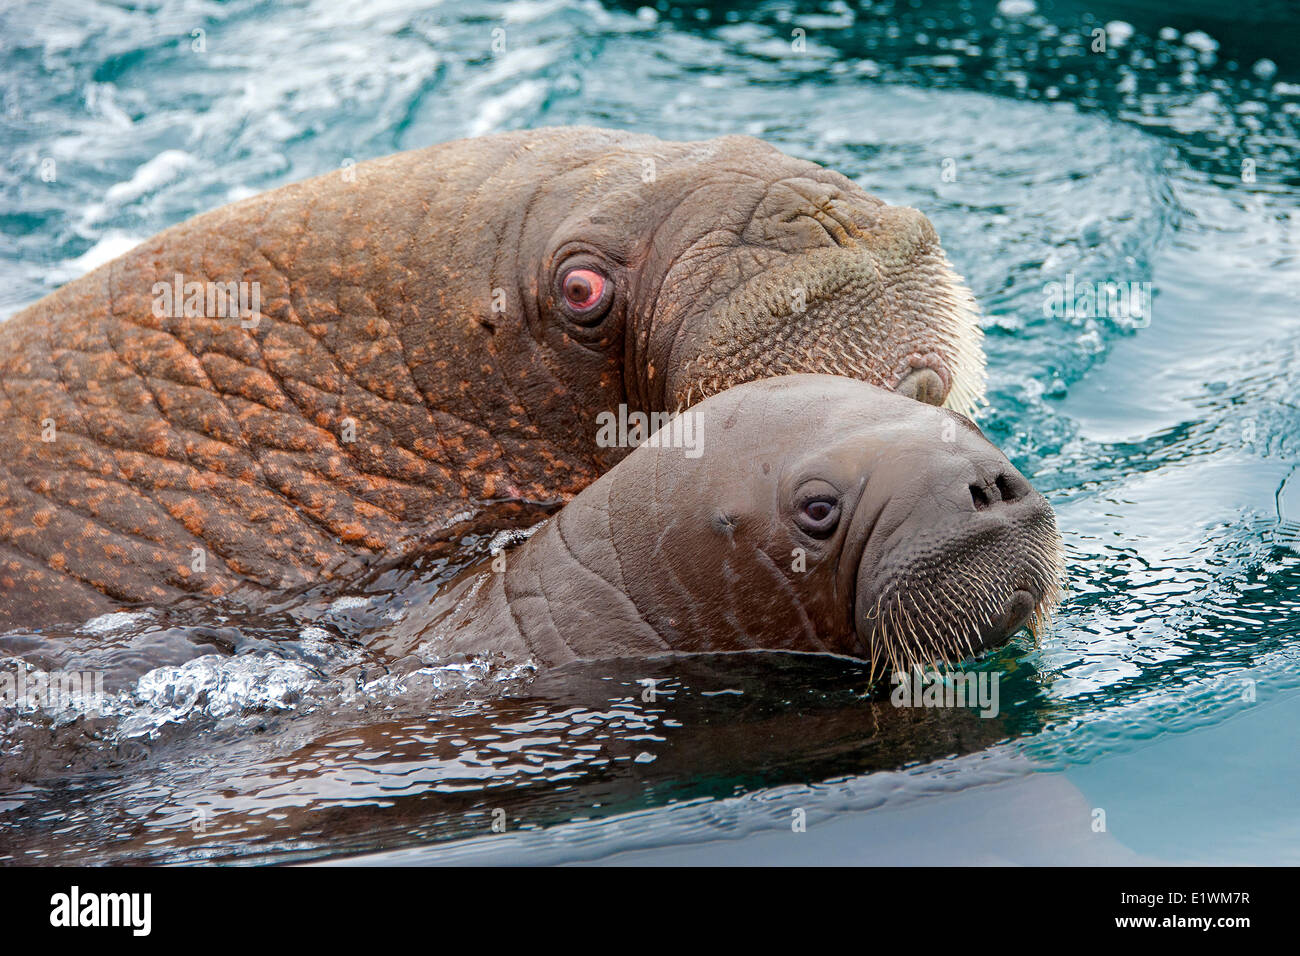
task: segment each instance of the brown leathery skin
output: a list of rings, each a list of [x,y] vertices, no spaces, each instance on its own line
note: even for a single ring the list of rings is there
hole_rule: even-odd
[[[694,459],[680,448],[643,445],[580,494],[493,569],[470,569],[431,604],[414,608],[380,643],[395,660],[417,651],[420,659],[486,658],[553,666],[586,659],[763,650],[833,653],[870,660],[874,674],[957,659],[1002,643],[1024,625],[1040,630],[1059,596],[1062,552],[1052,509],[968,419],[848,378],[797,374],[747,383],[713,396],[683,414],[696,416],[703,454]],[[835,518],[828,528],[812,534],[797,512],[813,500],[834,502]]]
[[[0,418],[6,454],[0,464],[0,628],[43,626],[135,602],[162,603],[188,593],[245,600],[354,573],[380,556],[399,555],[462,513],[503,500],[562,500],[577,493],[627,453],[596,446],[596,414],[624,403],[645,410],[671,409],[742,380],[795,371],[829,371],[894,386],[910,367],[934,366],[963,404],[977,399],[982,362],[969,294],[949,271],[924,216],[880,202],[840,175],[743,136],[683,144],[605,130],[562,128],[482,137],[391,156],[266,193],[182,222],[0,324]],[[259,283],[262,315],[253,329],[230,317],[154,315],[155,285],[179,274],[186,282]],[[593,329],[568,321],[558,303],[556,272],[577,253],[607,271],[616,292],[607,317]],[[783,303],[790,286],[800,286],[808,307],[791,312]]]

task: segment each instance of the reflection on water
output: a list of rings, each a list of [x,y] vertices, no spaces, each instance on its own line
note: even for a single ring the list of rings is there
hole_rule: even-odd
[[[810,821],[1066,767],[1083,786],[1138,753],[1152,772],[1176,779],[1187,751],[1153,740],[1233,738],[1263,778],[1286,778],[1295,750],[1260,731],[1258,714],[1300,695],[1294,629],[1300,574],[1290,505],[1297,455],[1300,54],[1280,41],[1273,5],[1131,4],[985,2],[654,5],[538,0],[434,6],[385,2],[164,6],[159,14],[82,2],[2,11],[0,307],[8,313],[173,222],[232,199],[390,151],[487,131],[563,123],[614,125],[681,139],[743,131],[844,171],[887,200],[924,209],[984,308],[991,390],[980,424],[1052,501],[1069,550],[1070,598],[1038,647],[1019,640],[976,665],[1002,675],[1000,715],[892,708],[850,662],[775,654],[609,663],[546,674],[438,659],[391,662],[373,648],[377,634],[491,546],[473,527],[410,566],[384,569],[339,595],[294,595],[260,616],[190,605],[106,617],[77,632],[0,636],[5,674],[92,668],[105,676],[102,697],[0,708],[0,860],[308,859],[412,846],[437,859],[437,846],[493,831],[570,834],[587,856],[618,852],[657,832],[678,843],[748,833],[744,819],[787,828],[791,787]],[[1151,283],[1150,319],[1044,310],[1050,283]],[[1278,788],[1260,791],[1242,840],[1286,849]],[[1143,811],[1142,828],[1218,852],[1177,814]],[[52,184],[35,173],[48,158],[59,171]]]
[[[866,671],[855,663],[808,655],[754,653],[571,665],[510,689],[479,683],[454,703],[417,694],[359,695],[284,707],[285,701],[248,700],[239,721],[212,720],[195,748],[196,728],[117,741],[114,765],[60,784],[58,790],[21,792],[30,798],[8,813],[10,853],[22,859],[147,861],[280,854],[293,858],[487,834],[532,829],[687,801],[725,797],[769,787],[888,770],[976,751],[1025,729],[1026,714],[1001,714],[990,720],[967,708],[900,708],[865,694]],[[1033,694],[1032,678],[1012,672],[1003,683],[1007,693]]]

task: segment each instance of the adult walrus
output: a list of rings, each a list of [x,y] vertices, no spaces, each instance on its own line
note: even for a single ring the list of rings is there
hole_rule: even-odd
[[[873,673],[953,660],[1001,643],[1027,623],[1037,629],[1058,599],[1062,553],[1053,513],[1046,501],[968,419],[848,378],[796,374],[734,387],[687,410],[703,440],[703,454],[693,458],[667,440],[643,445],[566,505],[494,570],[471,570],[431,604],[418,607],[381,644],[397,660],[420,647],[418,658],[498,657],[548,666],[580,659],[763,649],[838,653],[872,661]]]
[[[362,569],[377,555],[400,556],[461,512],[504,500],[562,500],[580,491],[627,452],[598,444],[597,415],[624,405],[643,412],[674,410],[735,383],[806,370],[858,377],[932,403],[969,410],[981,395],[983,365],[972,297],[949,268],[929,221],[914,210],[886,205],[840,175],[745,137],[679,144],[621,132],[559,128],[455,142],[377,160],[266,193],[181,223],[46,297],[0,326],[0,424],[7,452],[0,464],[0,629],[77,619],[132,602],[164,603],[186,594],[236,596],[244,602]]]

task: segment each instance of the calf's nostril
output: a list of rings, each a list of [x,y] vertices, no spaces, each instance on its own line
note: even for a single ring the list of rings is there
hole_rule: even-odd
[[[1029,483],[1013,472],[1002,472],[990,483],[976,482],[969,485],[969,492],[976,511],[982,511],[1000,504],[1010,504],[1018,501],[1027,496],[1031,490]]]

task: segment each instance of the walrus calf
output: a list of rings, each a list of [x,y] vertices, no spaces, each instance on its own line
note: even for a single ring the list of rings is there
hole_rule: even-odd
[[[1062,553],[1053,513],[1046,501],[968,419],[851,379],[801,374],[737,386],[686,411],[703,439],[704,454],[694,459],[667,441],[641,446],[505,557],[504,569],[471,571],[427,607],[413,609],[384,647],[398,660],[419,646],[421,658],[500,657],[548,666],[578,659],[768,649],[837,653],[869,660],[875,672],[959,659],[981,649],[997,646],[1026,624],[1038,629],[1058,599]]]
[[[973,299],[949,266],[924,215],[880,202],[843,176],[744,136],[684,144],[598,129],[558,128],[454,142],[376,160],[254,197],[179,224],[32,305],[0,327],[0,424],[7,454],[0,464],[0,629],[77,620],[127,603],[166,603],[186,594],[235,596],[245,603],[364,569],[377,556],[401,556],[461,513],[504,501],[561,501],[581,490],[627,453],[599,439],[601,414],[670,412],[737,383],[782,373],[825,372],[863,379],[927,402],[970,410],[983,392],[983,361]]]

